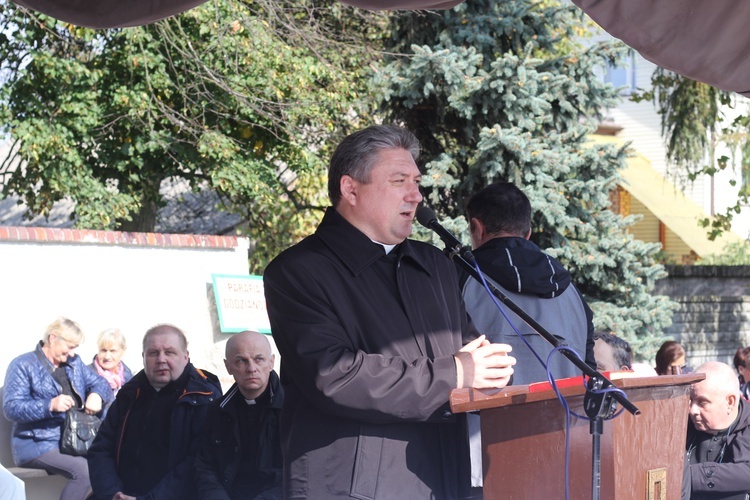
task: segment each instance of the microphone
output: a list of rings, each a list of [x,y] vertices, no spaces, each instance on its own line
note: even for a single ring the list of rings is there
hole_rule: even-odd
[[[421,205],[416,212],[416,217],[419,223],[425,227],[434,231],[446,245],[446,250],[450,250],[450,258],[458,254],[467,261],[473,264],[475,259],[469,247],[464,247],[460,241],[451,233],[442,226],[438,221],[435,212],[429,207],[425,205]]]

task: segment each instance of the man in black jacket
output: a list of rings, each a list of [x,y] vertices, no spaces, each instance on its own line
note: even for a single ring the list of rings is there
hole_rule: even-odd
[[[468,202],[466,209],[474,255],[482,272],[507,297],[560,341],[576,351],[590,366],[595,367],[593,313],[572,282],[570,274],[558,261],[530,241],[531,233],[532,208],[528,198],[515,184],[507,182],[495,182],[476,192]],[[581,375],[581,371],[560,353],[550,354],[553,347],[518,316],[504,306],[502,312],[480,282],[471,277],[464,271],[460,283],[467,310],[476,326],[490,341],[512,345],[518,365],[514,373],[514,385],[527,384],[547,380],[547,369],[555,379]],[[481,448],[478,416],[470,415],[469,422],[472,457],[472,486],[482,486]],[[539,362],[534,351],[546,365]]]
[[[691,386],[690,401],[690,417],[686,442],[686,462],[682,497],[694,500],[745,500],[750,492],[750,406],[740,395],[735,373],[728,364],[717,362],[708,362],[698,367],[694,373],[705,373],[706,379]]]
[[[102,425],[87,456],[94,497],[98,500],[132,500],[139,498],[166,500],[185,500],[195,498],[195,485],[192,474],[194,459],[202,445],[206,418],[211,404],[221,396],[221,390],[217,376],[198,369],[190,363],[186,335],[174,325],[162,324],[148,329],[143,340],[143,352],[144,368],[121,388]]]
[[[419,188],[421,174],[416,164],[420,145],[411,133],[395,126],[373,126],[347,136],[332,155],[329,170],[329,194],[333,207],[328,208],[315,233],[279,255],[264,271],[264,290],[273,336],[282,358],[281,380],[286,393],[280,432],[284,459],[284,494],[286,499],[376,499],[410,498],[457,499],[468,492],[463,416],[450,413],[449,396],[453,388],[501,388],[507,384],[515,361],[506,345],[490,344],[472,326],[461,300],[454,265],[434,246],[408,239],[418,204],[423,200]]]
[[[279,419],[284,396],[277,374],[273,369],[274,359],[269,341],[265,335],[252,331],[245,331],[234,335],[227,341],[225,365],[228,373],[233,376],[235,383],[221,400],[211,408],[206,429],[206,440],[195,464],[196,481],[200,500],[240,500],[261,499],[282,499],[281,484],[282,460],[279,436]]]

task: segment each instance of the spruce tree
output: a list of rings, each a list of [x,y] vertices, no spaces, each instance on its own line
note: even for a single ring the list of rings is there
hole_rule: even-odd
[[[605,108],[615,106],[619,99],[617,90],[596,76],[596,70],[618,62],[627,49],[615,43],[586,46],[576,42],[587,29],[575,6],[557,1],[507,0],[469,0],[451,10],[438,13],[407,13],[394,16],[389,58],[377,70],[373,80],[386,120],[400,123],[416,133],[423,146],[425,199],[465,241],[469,241],[462,209],[470,194],[493,181],[514,181],[530,198],[534,212],[532,240],[564,264],[595,313],[595,328],[609,329],[630,342],[639,359],[650,359],[663,339],[661,333],[670,324],[674,305],[667,297],[651,295],[654,281],[665,276],[664,268],[654,260],[660,246],[635,240],[627,230],[636,220],[611,212],[609,193],[617,188],[618,171],[625,166],[628,149],[610,144],[593,144],[590,138]]]

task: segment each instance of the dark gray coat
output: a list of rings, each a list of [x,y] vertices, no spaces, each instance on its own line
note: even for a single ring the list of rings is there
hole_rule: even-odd
[[[697,431],[689,419],[688,424],[688,431],[686,443],[687,451],[687,462],[683,490],[689,490],[690,500],[745,500],[750,490],[750,403],[741,398],[738,417],[726,436],[717,435],[717,446],[724,446],[724,439],[726,443],[721,462],[712,462],[703,461],[696,453],[700,440],[708,438],[707,434]]]
[[[282,449],[284,453],[285,498],[329,499],[334,498],[460,498],[468,482],[466,439],[460,418],[449,412],[448,398],[457,381],[453,354],[478,334],[468,320],[460,295],[454,266],[436,247],[408,239],[386,257],[382,246],[375,244],[330,208],[314,235],[279,255],[266,269],[264,284],[272,331],[282,359],[281,375],[286,394],[282,418]]]

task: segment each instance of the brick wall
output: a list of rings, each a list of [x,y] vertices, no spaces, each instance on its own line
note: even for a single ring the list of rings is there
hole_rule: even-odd
[[[672,326],[666,331],[667,335],[682,343],[687,351],[687,363],[694,367],[706,361],[717,360],[731,364],[735,352],[738,347],[750,345],[750,266],[666,266],[669,276],[656,284],[655,293],[668,295],[679,304],[679,309],[674,314]]]

